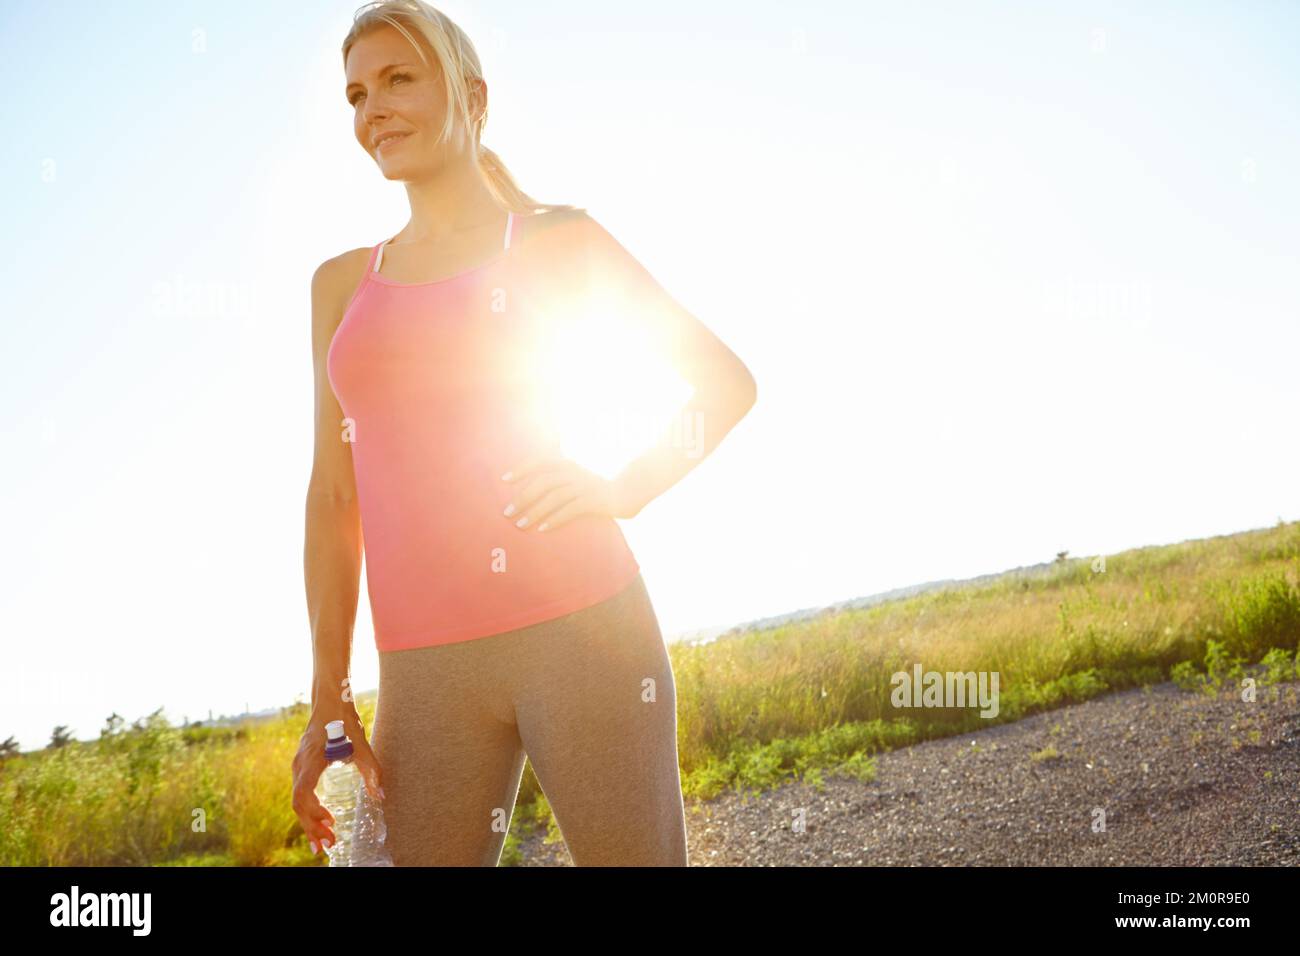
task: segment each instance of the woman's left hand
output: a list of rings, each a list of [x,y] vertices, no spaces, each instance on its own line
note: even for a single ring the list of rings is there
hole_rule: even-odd
[[[525,530],[535,528],[541,532],[552,530],[581,515],[628,517],[617,483],[594,473],[567,458],[559,457],[533,457],[511,469],[502,478],[514,486],[514,494],[503,516]]]

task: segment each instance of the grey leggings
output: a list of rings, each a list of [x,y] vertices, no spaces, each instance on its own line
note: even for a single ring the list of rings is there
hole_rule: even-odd
[[[622,592],[598,604],[564,616],[500,634],[444,645],[381,653],[378,700],[370,744],[382,770],[389,846],[395,866],[495,866],[499,861],[527,756],[554,814],[575,866],[686,866],[685,822],[677,753],[676,690],[666,646],[640,574]]]

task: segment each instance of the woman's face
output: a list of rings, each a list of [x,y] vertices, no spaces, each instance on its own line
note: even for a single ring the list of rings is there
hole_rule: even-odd
[[[345,70],[347,100],[354,110],[354,134],[365,151],[374,159],[388,180],[409,180],[425,179],[454,157],[465,155],[469,142],[463,124],[456,120],[449,143],[440,144],[436,141],[446,119],[447,103],[439,71],[423,64],[408,40],[392,27],[384,25],[359,38],[349,50]],[[376,140],[388,133],[400,134],[379,145]]]

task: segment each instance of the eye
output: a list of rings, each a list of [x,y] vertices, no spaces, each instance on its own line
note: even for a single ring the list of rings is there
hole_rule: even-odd
[[[408,74],[399,72],[395,72],[390,75],[390,83],[399,79],[409,81],[412,77]],[[349,105],[355,105],[365,93],[359,91],[351,96],[348,100]]]

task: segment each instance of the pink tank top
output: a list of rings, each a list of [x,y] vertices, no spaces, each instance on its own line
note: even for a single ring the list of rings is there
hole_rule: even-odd
[[[341,318],[327,353],[327,376],[345,416],[342,439],[350,442],[362,524],[368,587],[377,648],[382,652],[453,643],[500,633],[567,614],[614,596],[633,581],[640,569],[614,518],[584,515],[540,533],[531,524],[521,529],[502,513],[517,489],[500,476],[532,454],[559,454],[558,438],[539,413],[538,383],[532,374],[549,297],[581,276],[574,239],[592,221],[582,212],[577,229],[556,225],[522,246],[517,241],[519,217],[508,213],[502,251],[482,265],[434,282],[399,283],[380,274],[384,241],[372,250],[366,273]]]

